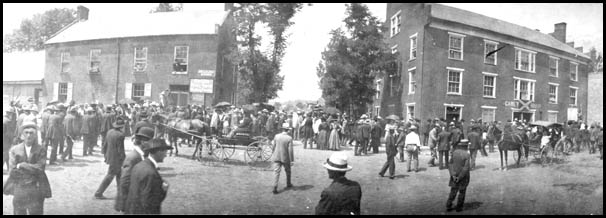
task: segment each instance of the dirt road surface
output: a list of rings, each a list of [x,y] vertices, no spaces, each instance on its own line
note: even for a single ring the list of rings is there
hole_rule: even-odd
[[[440,170],[436,167],[428,167],[429,151],[424,147],[420,156],[420,172],[406,172],[406,163],[396,162],[396,179],[378,177],[378,172],[385,161],[386,156],[382,145],[379,153],[366,156],[354,156],[350,147],[341,149],[349,156],[349,163],[353,168],[345,177],[360,183],[362,187],[361,214],[564,214],[603,214],[603,163],[596,154],[589,155],[585,152],[569,156],[565,162],[542,166],[530,159],[519,168],[515,168],[511,151],[509,157],[510,171],[499,170],[499,153],[489,153],[489,157],[477,156],[477,169],[471,172],[471,181],[467,190],[464,210],[460,212],[445,212],[446,199],[449,193],[447,170]],[[245,164],[243,151],[238,149],[228,162],[207,159],[202,162],[190,159],[193,149],[183,145],[178,157],[168,157],[160,165],[160,173],[170,184],[168,194],[162,205],[162,214],[313,214],[322,190],[330,184],[326,171],[321,165],[333,152],[302,148],[302,143],[295,141],[295,163],[292,169],[294,189],[285,191],[285,173],[281,173],[279,195],[271,194],[273,173],[268,163],[262,163],[252,166]],[[120,214],[112,209],[117,190],[113,182],[104,194],[110,200],[94,200],[93,196],[107,170],[107,166],[97,146],[94,156],[82,157],[82,142],[78,141],[74,146],[74,160],[54,166],[46,166],[46,172],[50,181],[53,197],[45,201],[44,214],[84,215],[89,214]],[[3,214],[13,214],[12,196],[3,195]],[[128,137],[126,141],[127,152],[133,149]],[[7,180],[7,173],[4,169],[3,182]]]

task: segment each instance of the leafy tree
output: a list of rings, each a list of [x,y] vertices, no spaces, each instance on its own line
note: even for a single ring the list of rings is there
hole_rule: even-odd
[[[159,5],[151,10],[150,9],[150,13],[166,12],[179,11],[183,10],[183,3],[159,3]]]
[[[393,55],[384,40],[387,29],[378,19],[371,14],[367,6],[357,3],[346,5],[346,17],[344,21],[347,31],[336,29],[331,32],[331,40],[322,55],[322,59],[317,68],[317,75],[320,79],[320,87],[327,106],[331,106],[345,112],[353,108],[354,117],[366,111],[366,105],[372,102],[376,91],[373,82],[375,78],[384,76],[386,72],[394,71],[393,67],[397,54]]]
[[[591,60],[589,66],[588,64],[589,70],[588,68],[589,72],[596,72],[602,69],[603,69],[603,58],[601,53],[597,52],[598,51],[594,48],[596,47],[592,47],[589,53],[590,57]]]
[[[6,35],[3,41],[3,52],[23,51],[30,50],[38,51],[44,49],[44,42],[64,28],[72,23],[76,20],[76,12],[74,9],[62,8],[56,8],[44,12],[40,14],[35,14],[32,18],[24,19],[21,23],[19,29],[15,29],[11,34]]]

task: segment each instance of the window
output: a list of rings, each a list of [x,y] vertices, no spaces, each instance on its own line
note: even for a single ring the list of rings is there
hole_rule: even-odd
[[[132,99],[136,101],[137,101],[141,98],[144,97],[145,91],[145,84],[143,83],[133,83],[132,86]]]
[[[67,101],[68,91],[68,83],[59,83],[58,90],[58,101],[62,102],[66,102]]]
[[[380,110],[380,106],[375,106],[375,113],[378,117]]]
[[[558,84],[550,83],[549,83],[549,103],[552,104],[557,104],[557,98],[558,88]]]
[[[408,70],[409,72],[409,82],[408,86],[409,86],[408,94],[414,94],[416,89],[416,82],[415,78],[416,72],[416,67],[415,67]]]
[[[376,81],[376,99],[380,99],[380,90],[381,92],[380,87],[381,81],[380,79]]]
[[[578,64],[573,62],[571,62],[570,65],[570,79],[573,81],[577,81],[578,79]]]
[[[462,70],[448,69],[448,79],[447,90],[447,94],[454,94],[461,95],[462,72]]]
[[[494,98],[496,97],[495,89],[495,85],[496,77],[493,75],[484,74],[483,93],[483,97],[487,97]]]
[[[413,102],[412,104],[407,104],[407,119],[412,119],[410,118],[414,119],[415,115],[414,110],[415,110],[415,106]]]
[[[413,34],[415,35],[410,36],[410,53],[409,60],[413,60],[416,59],[417,55],[417,33]]]
[[[90,50],[90,67],[89,71],[92,73],[99,73],[100,71],[100,56],[101,50],[99,49],[94,49]]]
[[[485,106],[481,106],[482,116],[481,115],[482,121],[487,122],[493,122],[495,119],[495,115],[496,107]]]
[[[548,111],[548,121],[551,122],[557,122],[558,112],[559,111]]]
[[[558,65],[559,59],[555,57],[550,57],[549,60],[550,76],[557,77],[558,77]]]
[[[392,37],[400,32],[401,16],[400,17],[401,11],[398,11],[395,15],[391,17],[391,28],[390,37]]]
[[[515,69],[518,70],[530,72],[535,72],[535,60],[536,52],[531,51],[518,48],[516,48],[515,52]]]
[[[514,99],[517,100],[527,100],[534,101],[534,89],[535,81],[533,80],[525,79],[514,77]]]
[[[69,64],[70,57],[70,53],[68,52],[62,52],[61,55],[61,73],[68,73],[70,70],[70,62]]]
[[[578,88],[576,87],[572,87],[571,85],[570,90],[569,96],[570,98],[569,105],[572,106],[576,106],[577,104],[577,92]]]
[[[175,51],[173,69],[175,74],[187,74],[188,58],[188,51],[189,47],[187,46],[175,46]]]
[[[463,43],[464,35],[457,34],[453,33],[449,33],[449,56],[448,56],[450,59],[463,60]]]
[[[135,47],[134,63],[134,67],[135,71],[143,71],[146,69],[147,63],[147,48],[145,47]]]
[[[493,52],[497,50],[498,43],[490,41],[485,40],[485,48],[484,59],[484,63],[489,64],[496,65],[497,63],[497,52]],[[492,53],[489,55],[487,54]]]

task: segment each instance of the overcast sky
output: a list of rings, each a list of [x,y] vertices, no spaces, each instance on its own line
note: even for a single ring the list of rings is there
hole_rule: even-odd
[[[285,76],[283,90],[279,92],[278,101],[283,101],[300,99],[307,100],[315,100],[321,97],[321,91],[318,85],[319,80],[316,75],[316,69],[321,57],[321,53],[329,41],[329,34],[330,30],[340,27],[345,14],[345,8],[343,3],[324,4],[314,3],[313,6],[306,6],[292,20],[296,23],[286,32],[291,34],[289,38],[289,44],[282,62],[281,74]],[[481,14],[530,28],[539,30],[544,33],[553,32],[554,23],[567,22],[567,41],[574,41],[576,46],[583,46],[586,53],[590,47],[594,46],[603,54],[603,4],[593,3],[544,3],[540,4],[478,3],[444,3],[447,5]],[[3,36],[19,27],[21,20],[53,8],[60,8],[64,7],[76,9],[77,3],[58,3],[10,4],[3,3]],[[158,3],[128,4],[105,4],[81,3],[90,9],[89,18],[94,19],[99,17],[105,19],[122,19],[138,14],[147,13]],[[184,3],[184,11],[199,10],[222,10],[224,4]],[[368,5],[373,15],[378,16],[381,21],[385,21],[386,3],[372,3]]]

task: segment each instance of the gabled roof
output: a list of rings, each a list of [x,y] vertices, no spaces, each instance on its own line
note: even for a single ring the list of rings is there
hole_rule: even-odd
[[[129,37],[146,36],[173,35],[202,34],[216,34],[215,29],[215,25],[221,25],[229,13],[226,11],[203,11],[187,12],[182,11],[178,12],[168,12],[134,15],[128,19],[91,19],[73,24],[52,38],[45,42],[45,44],[78,41]]]
[[[41,80],[44,78],[45,64],[45,52],[43,49],[42,51],[30,52],[21,52],[3,53],[3,81],[22,81]]]
[[[431,7],[431,12],[430,16],[441,19],[460,23],[503,34],[544,45],[549,47],[589,59],[587,55],[554,38],[555,37],[525,27],[500,20],[468,11],[444,5],[432,3],[428,3]]]

